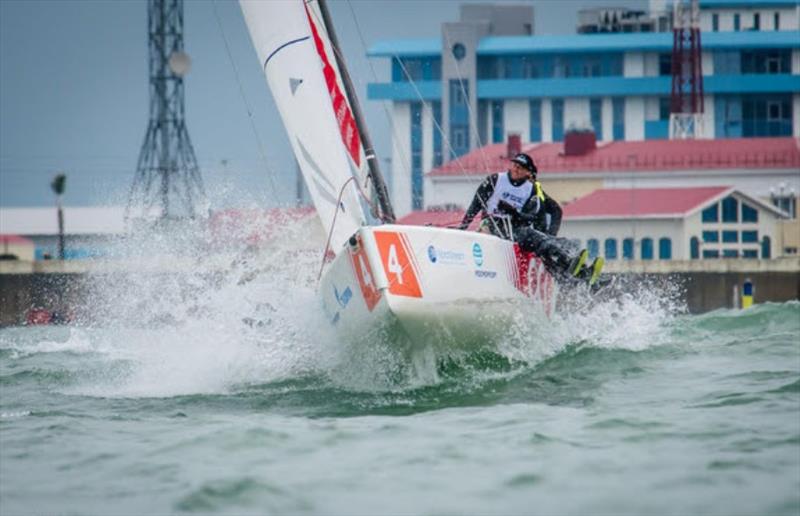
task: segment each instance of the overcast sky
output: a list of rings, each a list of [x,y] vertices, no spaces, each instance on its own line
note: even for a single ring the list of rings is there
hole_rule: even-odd
[[[42,206],[54,203],[48,183],[59,170],[68,174],[66,205],[113,205],[126,203],[149,116],[147,25],[147,2],[136,0],[37,0],[0,0],[0,206]],[[294,192],[294,161],[236,1],[186,0],[184,10],[184,45],[192,60],[192,68],[185,80],[186,121],[213,206],[265,206],[289,202]],[[331,0],[329,6],[379,154],[384,158],[390,156],[389,123],[383,103],[366,100],[366,83],[388,79],[389,64],[387,59],[366,59],[366,49],[380,39],[440,37],[440,23],[457,20],[459,1],[407,0]],[[577,10],[586,6],[625,5],[645,8],[645,0],[534,0],[535,33],[540,34],[574,33]]]

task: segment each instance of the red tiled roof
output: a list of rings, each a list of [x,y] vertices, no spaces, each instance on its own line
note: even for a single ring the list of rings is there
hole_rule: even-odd
[[[661,216],[685,214],[695,208],[727,191],[732,187],[723,186],[721,187],[632,189],[605,189],[597,190],[563,207],[565,219],[588,217],[594,218],[611,217],[616,218],[640,216]]]
[[[800,140],[792,137],[700,140],[669,140],[619,141],[606,144],[582,156],[563,156],[563,142],[524,145],[522,151],[531,155],[536,163],[540,173],[658,171],[704,169],[767,169],[800,168]],[[430,171],[428,175],[436,177],[482,175],[508,169],[506,143],[486,145]]]
[[[27,245],[34,245],[33,241],[27,238],[18,235],[6,234],[0,234],[0,243],[4,244]]]

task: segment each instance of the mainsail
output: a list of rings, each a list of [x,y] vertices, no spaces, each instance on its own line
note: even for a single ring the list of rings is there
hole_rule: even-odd
[[[367,175],[368,165],[350,104],[345,94],[331,44],[316,2],[305,3],[301,0],[240,0],[240,6],[269,85],[312,199],[326,232],[331,234],[331,249],[337,254],[342,245],[357,229],[370,221]]]

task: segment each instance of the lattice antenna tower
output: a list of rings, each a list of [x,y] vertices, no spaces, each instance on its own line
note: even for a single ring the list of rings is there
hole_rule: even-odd
[[[126,209],[126,220],[131,214],[132,207],[141,207],[143,216],[155,216],[160,220],[171,219],[194,218],[205,204],[205,194],[198,164],[185,123],[184,94],[183,76],[188,72],[191,63],[189,57],[183,50],[183,0],[148,0],[150,119],[137,164],[137,169]]]
[[[672,76],[669,135],[671,139],[688,139],[703,137],[704,99],[702,68],[701,35],[699,25],[699,9],[698,0],[675,0],[673,8],[673,27]]]

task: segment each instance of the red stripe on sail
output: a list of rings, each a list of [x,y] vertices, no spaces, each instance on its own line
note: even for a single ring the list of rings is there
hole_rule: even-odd
[[[323,64],[323,72],[328,90],[331,98],[335,116],[339,127],[343,143],[357,167],[360,167],[360,154],[361,142],[354,118],[345,97],[340,88],[337,79],[335,70],[329,60],[322,40],[306,6],[306,13],[308,18],[317,52]]]

